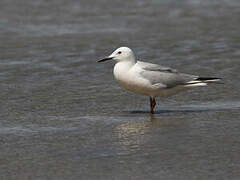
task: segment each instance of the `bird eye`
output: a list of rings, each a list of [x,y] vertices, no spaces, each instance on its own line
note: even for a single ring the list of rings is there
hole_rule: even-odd
[[[121,54],[123,52],[119,51],[118,50],[118,54]]]

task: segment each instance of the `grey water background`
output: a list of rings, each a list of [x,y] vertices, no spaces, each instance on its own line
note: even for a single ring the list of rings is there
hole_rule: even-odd
[[[240,179],[240,100],[239,95],[240,83],[240,32],[240,2],[236,0],[151,0],[115,1],[105,0],[101,1],[87,0],[76,1],[56,0],[49,1],[41,0],[36,1],[26,0],[1,0],[0,5],[0,179],[68,180],[85,179],[173,179],[181,180],[192,179]],[[95,62],[109,54],[116,48],[121,46],[127,46],[133,49],[139,59],[175,68],[182,72],[205,76],[214,76],[223,78],[224,84],[195,89],[166,99],[157,99],[156,114],[150,117],[148,97],[133,94],[119,87],[112,75],[113,62],[100,64]]]

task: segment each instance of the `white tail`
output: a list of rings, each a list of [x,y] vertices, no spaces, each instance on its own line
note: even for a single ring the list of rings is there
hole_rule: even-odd
[[[192,87],[201,86],[205,86],[209,84],[210,83],[221,83],[221,79],[219,78],[215,78],[209,77],[211,78],[205,77],[200,77],[192,81],[187,82],[185,86],[186,87]]]

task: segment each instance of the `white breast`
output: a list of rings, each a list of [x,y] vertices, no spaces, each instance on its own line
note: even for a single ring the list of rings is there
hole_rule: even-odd
[[[136,93],[142,94],[149,95],[149,91],[151,91],[152,87],[148,80],[143,79],[139,74],[140,69],[136,66],[130,63],[126,62],[120,62],[116,64],[114,68],[114,74],[115,78],[119,83],[121,86],[127,89]]]

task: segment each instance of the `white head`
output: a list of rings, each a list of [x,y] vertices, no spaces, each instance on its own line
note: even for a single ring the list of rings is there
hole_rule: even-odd
[[[113,59],[114,60],[118,62],[123,61],[135,62],[135,57],[133,52],[130,48],[126,47],[121,47],[117,49],[111,54],[111,55],[97,62],[101,62]]]

